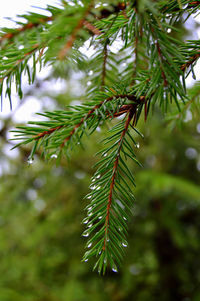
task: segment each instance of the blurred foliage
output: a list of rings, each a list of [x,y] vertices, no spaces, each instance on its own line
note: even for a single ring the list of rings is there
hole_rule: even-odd
[[[0,273],[0,301],[41,301],[128,300],[159,300],[163,301],[180,300],[200,301],[200,263],[199,259],[200,247],[199,233],[200,229],[200,198],[199,177],[200,165],[199,124],[197,119],[182,123],[182,131],[176,126],[166,128],[166,122],[155,112],[155,118],[139,125],[146,138],[140,141],[140,150],[138,154],[140,161],[144,163],[144,168],[136,170],[136,179],[137,186],[135,192],[136,198],[133,217],[130,224],[129,245],[123,267],[119,273],[108,273],[102,278],[91,270],[92,264],[80,263],[84,246],[84,239],[79,239],[83,228],[81,221],[84,216],[84,207],[88,201],[82,199],[86,193],[92,171],[91,167],[97,159],[91,155],[99,148],[99,142],[105,132],[96,133],[86,150],[80,150],[75,153],[71,162],[62,161],[60,166],[56,167],[54,160],[47,164],[37,157],[33,165],[28,168],[26,161],[30,150],[24,149],[12,160],[2,151],[1,160],[7,161],[10,167],[6,172],[2,173],[0,180],[0,201],[1,205],[0,222],[0,254],[1,258]],[[5,144],[1,137],[1,147]]]

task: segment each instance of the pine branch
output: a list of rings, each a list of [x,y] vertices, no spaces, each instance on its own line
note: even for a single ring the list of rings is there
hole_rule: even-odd
[[[82,222],[87,224],[87,228],[82,235],[87,237],[93,234],[86,246],[91,249],[85,253],[83,260],[86,261],[94,256],[97,257],[97,261],[93,269],[97,268],[99,273],[105,273],[107,267],[110,266],[114,272],[117,272],[117,265],[120,265],[124,254],[124,249],[127,245],[126,237],[127,233],[127,222],[131,213],[131,208],[134,197],[127,181],[130,181],[131,185],[135,185],[134,178],[125,161],[129,158],[139,164],[135,157],[133,149],[130,143],[134,143],[137,148],[137,143],[135,142],[128,129],[131,121],[137,109],[133,104],[126,113],[125,120],[119,123],[110,130],[109,137],[104,140],[104,144],[109,145],[99,152],[102,158],[96,165],[98,168],[92,180],[91,191],[88,195],[88,199],[92,199],[90,203],[86,208],[88,211],[88,215]]]
[[[119,146],[117,150],[116,157],[113,168],[112,176],[111,181],[109,193],[108,203],[107,207],[105,225],[105,236],[103,246],[103,251],[107,250],[106,249],[109,235],[109,227],[110,213],[112,202],[112,200],[114,188],[117,172],[119,162],[120,154],[124,138],[126,134],[130,123],[133,116],[135,112],[135,110],[131,108],[127,113],[128,117],[126,121],[125,126],[118,143],[119,143]]]
[[[44,23],[46,23],[53,20],[55,18],[51,16],[52,17],[47,17],[41,18],[37,21],[39,22],[30,22],[26,24],[25,24],[21,27],[16,29],[11,32],[5,34],[1,37],[0,38],[0,45],[6,40],[11,40],[21,33],[25,32],[27,30],[31,30],[29,29],[35,28],[39,26]]]
[[[108,120],[106,119],[117,117],[125,113],[130,109],[130,105],[123,105],[126,100],[133,102],[135,108],[143,102],[143,98],[137,99],[134,95],[128,94],[124,94],[112,95],[108,97],[111,93],[101,92],[92,103],[96,103],[98,98],[98,104],[93,106],[91,101],[77,108],[77,111],[57,111],[53,113],[47,112],[41,115],[48,117],[49,121],[37,122],[30,122],[30,127],[18,127],[17,130],[13,131],[17,137],[13,139],[24,140],[14,147],[29,143],[34,142],[31,158],[33,159],[34,153],[40,146],[37,141],[41,140],[44,141],[43,147],[47,155],[51,148],[53,152],[61,152],[64,147],[68,148],[70,142],[71,144],[73,137],[79,141],[86,129],[91,127],[91,134],[99,124],[100,120]],[[78,136],[78,132],[80,132],[80,137]],[[50,154],[51,157],[52,152]]]
[[[93,0],[91,0],[90,3],[87,8],[83,14],[82,18],[81,18],[76,26],[72,32],[72,33],[66,44],[64,46],[60,51],[58,55],[58,58],[61,60],[63,60],[73,45],[73,44],[76,39],[78,33],[83,26],[86,20],[85,21],[86,16],[90,13],[90,11],[93,6],[94,5]]]

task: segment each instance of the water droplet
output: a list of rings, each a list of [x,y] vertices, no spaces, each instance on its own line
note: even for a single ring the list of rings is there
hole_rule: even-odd
[[[95,177],[98,179],[102,176],[99,174]]]
[[[56,154],[52,154],[51,157],[52,158],[57,158],[57,155]]]
[[[81,142],[76,143],[79,145],[80,143]]]
[[[92,223],[88,225],[88,228],[91,228],[93,224]]]
[[[86,198],[91,199],[92,196],[90,195]]]
[[[95,189],[97,190],[101,189],[101,186],[99,186]]]
[[[124,247],[127,247],[127,244],[126,243],[122,243],[123,248]]]
[[[138,142],[136,145],[136,148],[140,148],[140,144]]]
[[[95,178],[94,179],[93,177],[92,182],[95,182]]]
[[[100,256],[101,252],[101,250],[99,253]]]
[[[118,271],[116,267],[113,267],[112,270],[113,272],[117,273]]]
[[[33,159],[31,158],[28,159],[28,163],[29,165],[33,164]]]
[[[98,126],[96,129],[97,132],[101,132],[101,128]]]
[[[92,190],[96,189],[97,186],[95,184],[94,186],[90,186],[91,191]]]
[[[99,220],[102,219],[102,216],[99,216],[98,218]]]
[[[82,236],[87,237],[89,236],[89,233],[87,232],[83,232]]]
[[[89,259],[85,259],[85,262],[89,261],[87,260]]]
[[[91,211],[92,210],[92,206],[88,208],[88,211]]]
[[[107,242],[111,241],[109,240],[111,239],[107,238]]]
[[[85,224],[87,224],[89,220],[90,219],[84,219],[83,222]]]
[[[106,157],[107,155],[107,153],[103,153],[103,157]]]
[[[90,248],[92,245],[92,243],[89,243],[87,247]]]
[[[88,214],[89,218],[92,214],[92,212],[91,212]]]
[[[118,229],[121,233],[122,229],[121,226],[120,228],[119,226]]]
[[[127,218],[125,217],[122,218],[125,220],[127,220]]]

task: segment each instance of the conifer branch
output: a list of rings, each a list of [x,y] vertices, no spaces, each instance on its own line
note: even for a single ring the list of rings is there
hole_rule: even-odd
[[[189,67],[196,61],[200,58],[200,51],[197,52],[197,53],[190,57],[188,61],[186,63],[182,64],[180,68],[183,72]]]
[[[109,195],[107,203],[106,215],[105,224],[105,236],[103,244],[103,251],[107,250],[106,249],[107,244],[109,235],[109,228],[110,212],[112,203],[113,193],[117,172],[119,161],[121,149],[123,144],[124,136],[125,136],[132,118],[135,112],[135,108],[131,106],[127,114],[128,117],[126,121],[124,129],[121,134],[121,136],[118,143],[119,146],[117,150],[116,157],[113,168],[112,176],[110,186]]]
[[[88,14],[89,14],[92,7],[94,3],[93,4],[93,0],[91,0],[90,3],[87,8],[83,14],[82,18],[79,21],[75,28],[74,28],[70,37],[64,46],[60,51],[58,55],[58,59],[61,60],[63,60],[66,55],[73,45],[73,44],[76,39],[77,35],[82,27],[83,27],[86,20],[85,19]]]
[[[46,23],[53,20],[54,18],[52,15],[51,17],[47,17],[41,18],[37,21],[39,22],[30,22],[26,24],[21,27],[16,29],[12,32],[7,33],[0,37],[0,45],[3,41],[7,40],[11,40],[15,37],[21,33],[22,33],[33,28],[35,28],[39,26],[44,23]]]

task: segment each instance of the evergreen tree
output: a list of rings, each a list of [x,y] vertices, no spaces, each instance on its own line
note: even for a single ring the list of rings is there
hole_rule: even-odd
[[[127,241],[127,223],[131,217],[134,201],[133,188],[135,184],[135,179],[128,165],[131,160],[140,165],[136,157],[136,152],[139,147],[137,140],[138,135],[143,136],[137,129],[138,122],[142,119],[152,118],[156,107],[161,107],[162,114],[166,114],[170,118],[175,119],[174,110],[175,105],[180,114],[190,105],[198,100],[199,91],[198,86],[191,98],[188,97],[185,80],[190,72],[195,76],[193,69],[200,55],[200,46],[198,40],[182,41],[179,37],[179,24],[184,23],[187,18],[193,14],[198,13],[200,5],[199,1],[178,0],[168,1],[164,0],[156,1],[151,0],[133,1],[66,1],[62,0],[59,7],[48,6],[43,14],[30,13],[22,16],[26,21],[17,23],[18,27],[14,29],[2,28],[0,42],[1,49],[0,90],[2,96],[7,95],[12,108],[12,95],[13,81],[19,96],[23,98],[22,83],[22,76],[26,74],[29,84],[34,83],[38,71],[37,64],[41,68],[46,65],[52,66],[54,75],[58,77],[68,77],[75,71],[79,71],[83,76],[82,83],[84,87],[83,103],[81,105],[69,106],[64,110],[43,113],[44,121],[32,122],[15,130],[15,140],[21,140],[16,146],[32,143],[33,147],[29,159],[29,164],[33,161],[35,153],[42,150],[42,156],[47,159],[57,158],[58,164],[63,155],[69,158],[73,149],[78,145],[82,146],[82,139],[85,135],[90,136],[96,130],[107,125],[109,129],[98,154],[99,160],[95,167],[95,172],[90,185],[91,191],[87,196],[90,202],[87,207],[87,216],[83,221],[87,228],[83,233],[84,237],[89,237],[87,244],[88,249],[83,258],[84,262],[93,257],[97,258],[95,266],[99,272],[105,272],[108,265],[115,272],[122,261]],[[88,56],[83,50],[83,46],[88,43],[93,55]],[[3,107],[3,96],[1,102]]]

